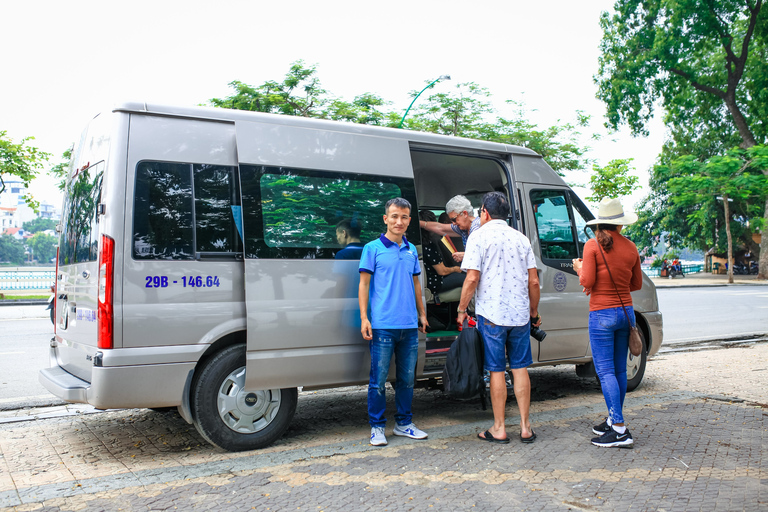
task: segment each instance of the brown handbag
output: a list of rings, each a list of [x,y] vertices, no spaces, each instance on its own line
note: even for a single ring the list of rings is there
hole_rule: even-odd
[[[630,320],[622,299],[612,275],[602,248],[598,240],[595,240],[603,258],[605,265],[620,301],[627,320],[630,326],[629,335],[629,352],[636,357],[641,355],[643,343],[639,331],[635,323]]]

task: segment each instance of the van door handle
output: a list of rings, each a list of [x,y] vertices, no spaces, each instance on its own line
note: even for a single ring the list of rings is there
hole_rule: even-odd
[[[82,277],[86,279],[88,279],[90,276],[90,271],[86,270],[85,269],[82,273]]]

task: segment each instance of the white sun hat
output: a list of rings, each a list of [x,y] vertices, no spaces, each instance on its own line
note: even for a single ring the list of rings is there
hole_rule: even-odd
[[[628,225],[638,221],[638,216],[632,212],[625,212],[618,198],[603,198],[599,205],[598,215],[596,219],[587,222],[586,225],[606,224],[617,225]]]

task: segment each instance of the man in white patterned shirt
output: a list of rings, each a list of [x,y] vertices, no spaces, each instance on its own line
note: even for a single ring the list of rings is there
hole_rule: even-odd
[[[509,214],[509,204],[505,194],[492,192],[484,195],[479,217],[482,226],[469,238],[461,268],[467,273],[458,310],[458,323],[462,325],[470,299],[476,292],[475,305],[479,330],[484,342],[485,367],[490,373],[490,392],[495,424],[477,437],[482,440],[505,444],[510,442],[505,427],[506,384],[504,375],[508,361],[512,372],[515,394],[521,418],[520,441],[531,444],[536,438],[529,419],[530,397],[530,381],[527,369],[532,363],[530,343],[530,325],[541,325],[538,309],[540,293],[538,276],[534,256],[529,240],[521,233],[509,226],[505,220]]]

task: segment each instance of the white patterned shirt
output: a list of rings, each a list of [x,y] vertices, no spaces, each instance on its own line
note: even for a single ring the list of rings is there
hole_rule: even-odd
[[[473,233],[468,241],[461,267],[462,271],[475,270],[481,271],[475,298],[475,312],[499,326],[523,326],[530,320],[530,303],[528,285],[528,269],[537,268],[530,242],[523,234],[507,225],[504,220],[495,219],[489,221]]]

